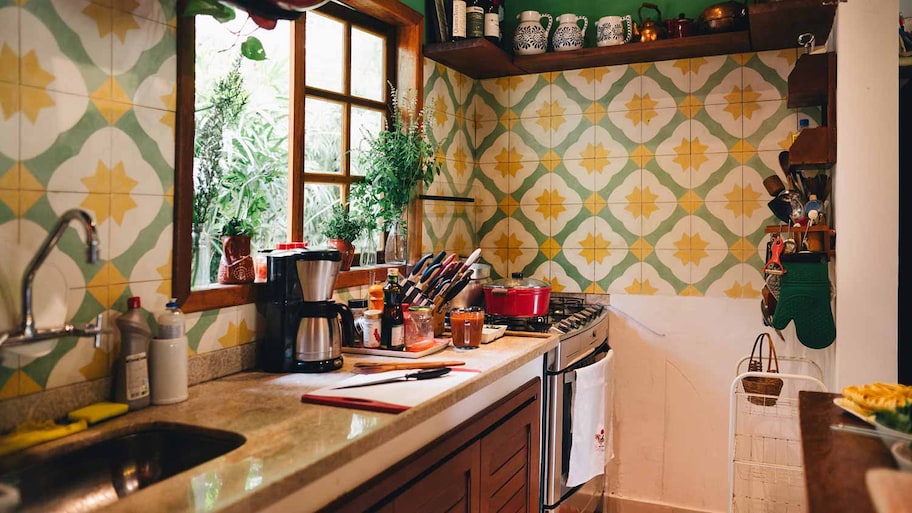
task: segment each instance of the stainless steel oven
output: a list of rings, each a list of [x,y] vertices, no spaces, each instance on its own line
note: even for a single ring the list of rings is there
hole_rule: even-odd
[[[571,488],[566,487],[569,467],[572,433],[572,410],[575,388],[576,370],[592,365],[606,357],[610,349],[608,342],[608,313],[606,308],[598,305],[586,305],[582,311],[553,325],[551,329],[561,333],[560,345],[547,354],[545,372],[543,418],[543,455],[542,512],[557,513],[589,513],[601,511],[605,484],[605,475],[600,475],[581,485]]]

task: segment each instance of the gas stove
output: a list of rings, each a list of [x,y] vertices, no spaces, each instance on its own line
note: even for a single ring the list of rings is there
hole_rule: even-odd
[[[506,325],[508,330],[512,331],[546,333],[550,332],[560,334],[562,340],[584,329],[590,324],[599,320],[606,312],[603,305],[586,303],[583,298],[571,296],[557,296],[551,295],[548,314],[543,316],[527,317],[512,317],[496,315],[486,315],[485,324]]]

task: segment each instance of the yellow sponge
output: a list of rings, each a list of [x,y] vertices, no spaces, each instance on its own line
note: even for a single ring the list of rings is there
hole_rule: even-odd
[[[100,402],[69,412],[67,417],[72,421],[85,420],[90,426],[101,421],[121,415],[128,411],[128,405],[122,403]]]
[[[0,437],[0,456],[30,447],[37,444],[53,440],[87,429],[87,423],[82,420],[65,425],[59,425],[50,420],[46,421],[28,421],[21,424],[12,432]]]

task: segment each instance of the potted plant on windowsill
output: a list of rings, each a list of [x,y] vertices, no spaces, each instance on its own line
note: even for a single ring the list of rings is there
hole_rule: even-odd
[[[354,255],[355,249],[353,242],[360,236],[363,231],[363,226],[361,222],[353,216],[350,213],[345,207],[340,204],[335,204],[329,218],[321,231],[324,236],[328,238],[328,246],[339,250],[342,254],[342,263],[341,270],[346,271],[350,269]]]
[[[222,254],[219,265],[217,279],[219,284],[238,284],[253,283],[255,276],[253,260],[251,254],[251,237],[254,231],[252,226],[244,219],[235,217],[230,219],[223,225],[220,238],[222,245]]]
[[[391,88],[391,123],[375,135],[366,137],[366,145],[358,155],[362,168],[366,170],[364,184],[359,190],[363,200],[383,223],[383,229],[388,231],[384,260],[388,263],[405,263],[406,257],[404,232],[401,222],[405,209],[417,195],[421,185],[429,186],[440,172],[440,168],[435,158],[436,146],[428,139],[424,122],[424,111],[417,111],[417,101],[414,97],[400,98],[395,88]]]

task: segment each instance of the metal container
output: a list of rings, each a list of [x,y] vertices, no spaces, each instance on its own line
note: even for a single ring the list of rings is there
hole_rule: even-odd
[[[745,5],[741,3],[733,1],[728,1],[711,5],[703,10],[699,18],[699,24],[702,31],[708,33],[715,33],[742,30],[747,27],[747,9]]]
[[[549,308],[549,303],[551,292],[551,286],[546,283],[536,279],[524,278],[521,273],[514,273],[510,279],[497,280],[487,285],[483,285],[486,313],[511,317],[533,317],[547,315]]]
[[[341,267],[342,254],[337,250],[333,249],[310,250],[306,249],[299,253],[295,261],[299,278],[303,301],[327,301],[332,299],[336,279]]]
[[[464,289],[460,292],[450,301],[449,306],[453,308],[463,308],[473,306],[484,306],[484,295],[483,286],[490,283],[491,266],[483,263],[476,263],[469,266],[472,271],[471,278],[469,282]]]

